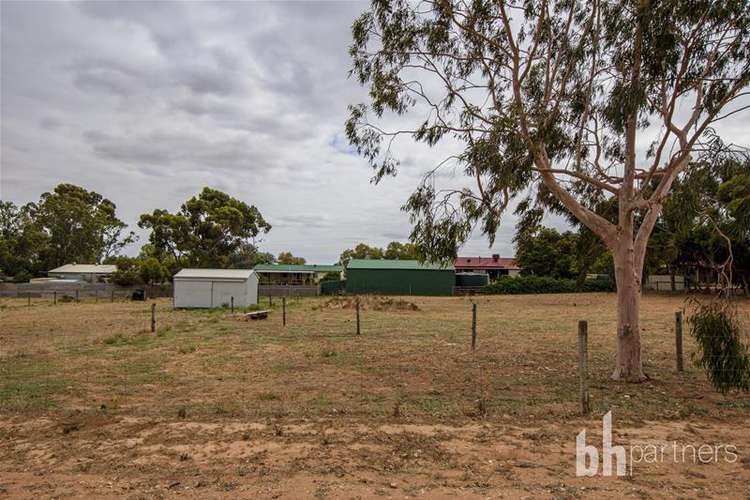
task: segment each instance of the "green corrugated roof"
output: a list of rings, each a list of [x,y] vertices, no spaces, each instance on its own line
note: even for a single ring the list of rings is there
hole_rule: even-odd
[[[257,264],[254,269],[257,272],[274,272],[297,273],[308,273],[339,272],[343,271],[343,267],[338,265],[316,265],[312,264],[298,265],[276,264]]]
[[[452,271],[455,269],[452,263],[440,264],[442,263],[421,263],[416,260],[396,260],[374,259],[351,259],[346,267],[349,269],[384,269],[407,270],[448,270]]]

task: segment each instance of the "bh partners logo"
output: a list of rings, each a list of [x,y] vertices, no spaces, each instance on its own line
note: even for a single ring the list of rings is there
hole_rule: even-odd
[[[608,411],[602,419],[602,445],[601,450],[595,446],[586,444],[586,429],[582,430],[576,437],[576,476],[594,476],[598,474],[600,461],[602,466],[601,471],[602,476],[613,476],[613,463],[616,476],[632,476],[634,464],[656,464],[666,462],[689,464],[704,464],[724,462],[733,464],[738,458],[738,451],[736,446],[732,444],[688,444],[675,441],[669,443],[659,442],[658,444],[643,442],[626,446],[612,446],[612,412]]]
[[[602,439],[602,476],[612,476],[612,460],[616,457],[617,476],[622,476],[627,475],[626,470],[626,449],[622,446],[612,446],[612,413],[611,410],[603,416]],[[586,444],[586,430],[584,429],[577,434],[576,439],[576,476],[594,476],[598,473],[599,463],[599,451],[595,446]]]

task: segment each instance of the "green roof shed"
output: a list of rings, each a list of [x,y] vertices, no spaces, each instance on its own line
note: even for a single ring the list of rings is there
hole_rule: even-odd
[[[452,295],[455,282],[455,269],[452,263],[445,264],[423,263],[413,260],[351,259],[346,267],[346,292],[354,294],[425,295]]]

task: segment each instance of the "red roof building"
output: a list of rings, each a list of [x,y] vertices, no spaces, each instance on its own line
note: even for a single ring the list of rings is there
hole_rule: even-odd
[[[518,275],[521,269],[513,258],[505,258],[496,254],[491,257],[457,257],[454,261],[454,266],[457,273],[466,273],[470,272],[483,273],[487,273],[492,281],[500,276],[507,275],[513,276]]]

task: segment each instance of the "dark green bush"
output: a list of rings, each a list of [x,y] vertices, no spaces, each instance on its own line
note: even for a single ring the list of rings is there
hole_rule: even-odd
[[[535,294],[558,293],[597,292],[608,292],[616,290],[612,278],[599,278],[592,280],[586,280],[582,285],[578,286],[575,280],[569,279],[559,279],[550,277],[538,276],[525,276],[509,277],[505,276],[485,287],[486,293],[493,294]]]
[[[688,321],[690,326],[690,333],[697,341],[700,353],[693,356],[695,363],[704,369],[709,380],[716,390],[724,394],[732,390],[739,390],[750,393],[750,357],[747,346],[742,343],[741,329],[734,307],[725,300],[716,300],[708,303],[699,303],[695,311]]]

